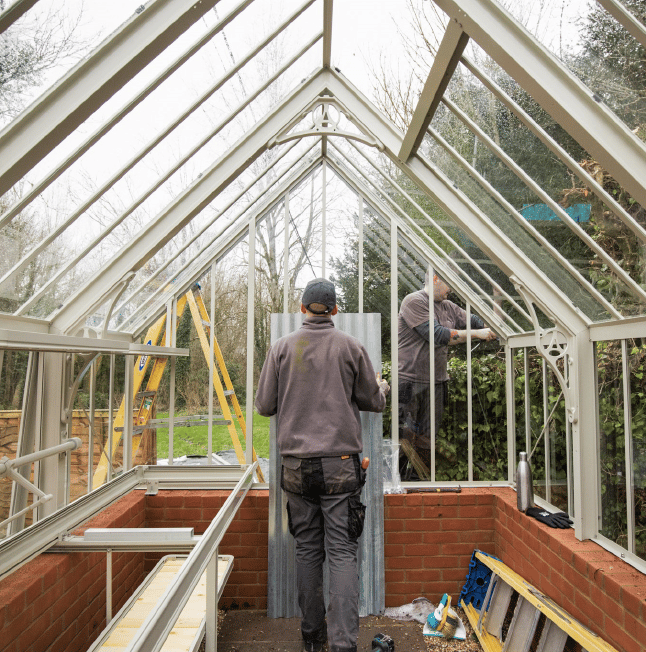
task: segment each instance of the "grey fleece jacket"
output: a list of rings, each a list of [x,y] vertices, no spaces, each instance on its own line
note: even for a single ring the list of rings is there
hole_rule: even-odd
[[[377,382],[374,370],[365,349],[358,340],[336,329],[330,318],[314,316],[305,319],[300,329],[276,341],[269,351],[260,376],[255,405],[259,413],[264,416],[277,415],[277,444],[281,455],[305,458],[347,455],[362,452],[360,411],[382,412],[387,401]]]

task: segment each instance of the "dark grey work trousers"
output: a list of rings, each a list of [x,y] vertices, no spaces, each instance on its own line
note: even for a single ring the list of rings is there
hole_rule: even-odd
[[[365,472],[359,468],[358,455],[347,458],[315,458],[304,460],[283,457],[282,484],[288,499],[289,528],[296,542],[296,569],[299,604],[302,613],[301,632],[305,640],[314,640],[323,633],[326,621],[325,599],[323,593],[323,565],[327,555],[329,572],[329,600],[327,614],[327,636],[330,649],[350,650],[356,649],[359,627],[359,587],[357,561],[358,539],[362,532],[366,509],[360,502],[361,487],[365,481]]]
[[[360,489],[354,492],[320,496],[316,499],[287,492],[292,533],[296,542],[296,568],[299,603],[302,615],[301,630],[304,638],[308,638],[323,630],[326,617],[323,590],[323,565],[327,554],[329,569],[329,602],[327,616],[327,631],[329,644],[344,649],[352,648],[357,642],[359,626],[359,612],[358,607],[359,593],[357,559],[358,540],[348,537],[348,519],[350,497],[360,493]]]
[[[403,380],[399,385],[399,434],[401,439],[407,439],[430,470],[430,399],[429,384]],[[448,395],[448,381],[435,383],[435,434],[437,435],[441,424]],[[407,458],[402,454],[400,458],[400,472],[404,480],[410,478],[404,477]]]

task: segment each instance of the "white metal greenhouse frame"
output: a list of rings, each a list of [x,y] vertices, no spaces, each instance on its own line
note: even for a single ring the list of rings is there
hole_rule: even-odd
[[[72,378],[73,356],[83,356],[83,375],[98,355],[123,355],[131,372],[135,355],[151,351],[138,342],[148,326],[162,314],[173,316],[177,299],[243,239],[248,241],[247,396],[253,396],[254,269],[256,228],[270,209],[282,208],[288,228],[290,196],[311,175],[322,175],[322,274],[326,274],[326,175],[336,175],[354,195],[361,229],[364,208],[372,211],[389,225],[389,243],[380,245],[391,266],[391,303],[384,312],[395,325],[398,311],[398,278],[414,287],[415,280],[397,256],[398,243],[404,242],[431,267],[440,271],[472,309],[492,325],[504,343],[508,362],[508,469],[503,484],[513,485],[516,455],[510,356],[515,349],[537,349],[558,379],[565,398],[572,458],[568,461],[569,503],[578,539],[592,539],[644,571],[646,563],[634,554],[633,474],[627,481],[629,546],[622,548],[600,535],[600,493],[595,343],[626,340],[646,337],[646,316],[624,316],[534,231],[531,235],[559,269],[552,278],[426,154],[425,140],[431,138],[472,175],[478,175],[432,128],[432,119],[441,103],[486,145],[487,135],[459,111],[445,92],[458,65],[472,72],[569,168],[588,184],[644,245],[646,233],[576,162],[463,52],[472,39],[641,204],[646,207],[646,146],[602,102],[493,0],[433,0],[448,18],[447,28],[406,133],[402,133],[333,66],[332,0],[309,0],[295,10],[166,129],[140,151],[123,153],[124,165],[92,197],[3,274],[0,285],[16,278],[95,202],[176,127],[306,11],[319,11],[319,29],[292,46],[293,54],[186,155],[187,160],[233,120],[304,53],[321,50],[320,65],[214,159],[127,242],[45,316],[34,316],[34,308],[66,273],[97,248],[183,161],[171,168],[133,202],[117,220],[87,244],[82,254],[61,266],[52,279],[42,279],[39,291],[11,314],[0,314],[0,349],[32,351],[24,402],[21,451],[51,449],[70,440],[70,412],[81,377]],[[217,4],[217,0],[151,0],[0,132],[0,195],[8,192],[129,82]],[[514,285],[517,296],[505,295],[515,310],[501,315],[493,299],[455,265],[383,189],[397,190],[403,177],[429,198]],[[0,229],[8,228],[18,215],[214,36],[235,20],[242,20],[254,0],[243,0],[61,160],[0,216]],[[57,454],[40,459],[34,482],[39,491],[54,497],[37,507],[36,521],[64,513],[69,500],[69,460]],[[646,31],[616,0],[598,0],[644,45]],[[177,246],[152,276],[146,264],[169,247],[188,225],[197,220],[197,232],[183,249]],[[505,209],[519,229],[534,229],[500,195],[491,181],[481,179],[481,187]],[[640,303],[646,306],[646,291],[610,259],[602,259]],[[0,17],[1,34],[38,0],[16,0]],[[17,525],[0,548],[3,564],[23,553],[9,543],[21,532]],[[397,414],[397,348],[392,337],[392,413]],[[16,484],[11,509],[16,515],[27,506],[27,488]],[[247,401],[247,464],[252,463],[252,401]],[[630,413],[626,414],[626,469],[633,469]],[[490,141],[493,151],[531,187],[532,180]],[[359,251],[359,313],[363,308],[363,249]],[[183,348],[161,347],[157,353],[173,357],[188,354]],[[205,217],[206,208],[221,197],[225,206]],[[284,275],[284,307],[289,310],[289,278]],[[124,437],[126,451],[132,436],[132,424],[126,423]],[[534,327],[526,333],[518,324],[518,315]],[[551,328],[541,324],[539,314],[551,321]],[[391,435],[396,446],[398,439],[396,424]],[[261,157],[276,152],[267,165]]]

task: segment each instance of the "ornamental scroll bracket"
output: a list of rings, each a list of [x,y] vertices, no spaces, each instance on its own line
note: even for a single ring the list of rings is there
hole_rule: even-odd
[[[572,335],[557,326],[547,329],[541,328],[534,306],[535,301],[526,288],[516,277],[511,277],[511,280],[524,301],[532,318],[536,341],[536,347],[538,351],[554,373],[565,397],[567,419],[572,424],[576,424],[578,420],[578,410],[575,399],[574,376],[571,371],[574,367],[574,360],[573,356],[574,344]],[[548,315],[553,322],[557,321],[552,315]]]
[[[310,136],[337,136],[360,142],[383,151],[384,147],[383,143],[378,139],[361,123],[352,117],[336,98],[330,97],[323,99],[318,99],[309,104],[307,108],[288,124],[267,143],[269,148],[297,139]],[[310,114],[311,124],[309,128],[292,131],[296,125],[306,118]],[[344,129],[340,124],[343,117],[358,129],[359,133]]]

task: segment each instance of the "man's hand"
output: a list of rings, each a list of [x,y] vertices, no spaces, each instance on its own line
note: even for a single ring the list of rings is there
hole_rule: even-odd
[[[387,396],[390,390],[390,387],[387,381],[381,378],[381,374],[377,372],[376,376],[377,382],[379,386],[381,392],[386,396]]]
[[[481,329],[472,330],[471,333],[472,337],[478,339],[487,341],[488,340],[493,340],[497,338],[497,336],[493,330],[489,328],[485,328]]]

